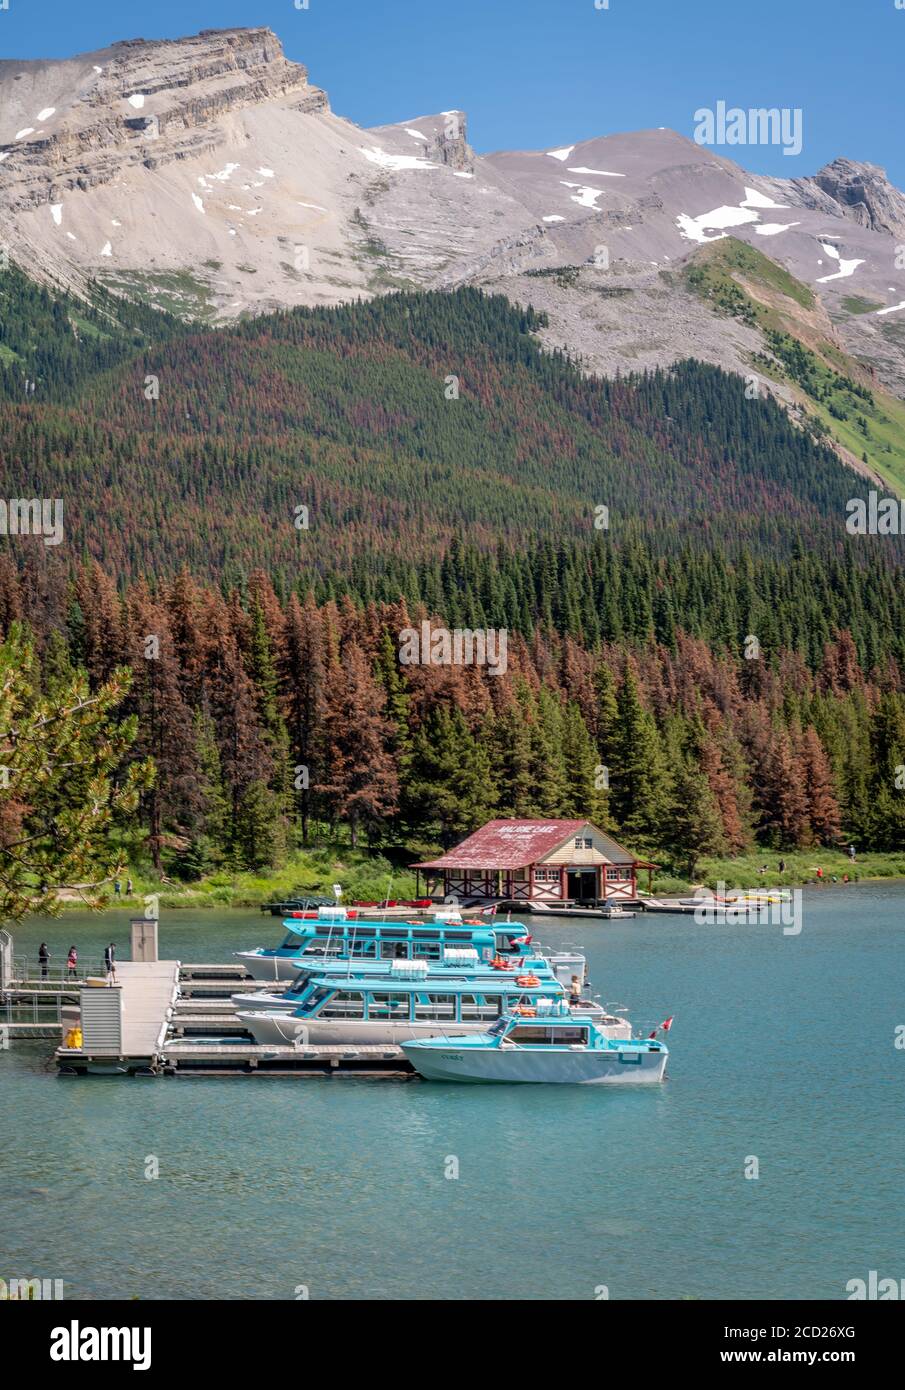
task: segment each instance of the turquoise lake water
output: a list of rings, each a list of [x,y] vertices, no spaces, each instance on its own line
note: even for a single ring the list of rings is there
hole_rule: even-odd
[[[621,924],[533,921],[534,936],[546,949],[582,948],[588,957],[593,987],[604,1001],[627,1004],[636,1023],[653,1024],[674,1013],[668,1080],[660,1088],[462,1087],[361,1079],[244,1078],[151,1079],[59,1078],[49,1063],[52,1043],[16,1043],[0,1056],[0,1276],[62,1278],[67,1298],[295,1298],[302,1286],[312,1298],[594,1298],[605,1285],[611,1298],[844,1299],[849,1279],[905,1276],[905,1051],[895,1049],[895,1026],[905,1024],[905,887],[879,885],[808,890],[799,937],[767,925],[697,925],[690,918],[642,916]],[[281,924],[256,912],[164,913],[160,955],[194,961],[228,959],[230,950],[277,942]],[[16,949],[34,954],[43,937],[59,962],[73,941],[87,959],[113,937],[127,956],[128,912],[31,925],[16,932]],[[160,1178],[144,1178],[148,1154],[160,1160]],[[759,1179],[743,1176],[750,1155],[759,1159]]]

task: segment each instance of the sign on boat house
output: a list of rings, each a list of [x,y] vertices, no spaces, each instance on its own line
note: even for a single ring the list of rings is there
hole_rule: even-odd
[[[584,820],[534,820],[494,819],[438,859],[412,865],[420,878],[424,872],[429,892],[465,899],[526,901],[623,902],[636,898],[638,869],[648,870],[648,890],[654,865],[638,859],[599,828]]]

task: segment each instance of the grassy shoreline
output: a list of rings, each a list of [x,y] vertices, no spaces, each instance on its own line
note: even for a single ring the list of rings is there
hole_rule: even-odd
[[[279,900],[298,888],[313,895],[332,897],[334,883],[342,883],[345,900],[407,899],[415,896],[415,876],[408,871],[394,871],[386,859],[343,847],[298,851],[282,869],[265,874],[217,872],[193,884],[169,884],[137,869],[131,875],[134,890],[132,896],[110,894],[101,911],[130,909],[140,916],[147,896],[156,895],[161,909],[256,908],[273,899]],[[884,880],[905,880],[905,851],[858,854],[854,862],[842,851],[820,849],[813,851],[759,851],[732,859],[702,859],[694,881],[664,873],[653,875],[653,896],[686,896],[702,885],[713,890],[724,884],[728,889],[805,886],[817,882],[841,882],[846,874],[850,883]],[[63,911],[84,910],[87,905],[80,897],[63,901]],[[642,874],[638,885],[646,889],[646,874]],[[786,862],[784,872],[779,872],[779,860]],[[823,869],[822,881],[815,872],[818,867]]]

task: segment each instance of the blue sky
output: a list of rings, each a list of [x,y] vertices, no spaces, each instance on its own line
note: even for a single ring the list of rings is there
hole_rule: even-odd
[[[691,136],[698,107],[799,107],[803,113],[804,144],[801,155],[789,158],[777,147],[727,147],[723,152],[755,171],[792,176],[810,173],[839,154],[884,165],[895,182],[905,188],[904,11],[891,0],[609,0],[609,9],[596,9],[594,0],[308,0],[309,9],[295,10],[294,0],[157,0],[150,6],[102,0],[8,0],[9,10],[0,11],[0,57],[60,57],[130,37],[173,37],[206,28],[267,25],[279,35],[289,56],[308,65],[312,80],[328,90],[334,111],[368,126],[458,107],[468,112],[470,140],[478,150],[554,147],[619,130],[669,126]]]

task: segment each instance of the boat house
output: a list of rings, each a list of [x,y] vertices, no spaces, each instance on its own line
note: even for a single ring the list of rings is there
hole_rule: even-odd
[[[648,891],[653,865],[638,859],[599,828],[584,820],[536,820],[494,819],[438,859],[411,865],[419,877],[425,874],[428,893],[477,902],[623,903],[636,899],[638,869],[648,870]]]

